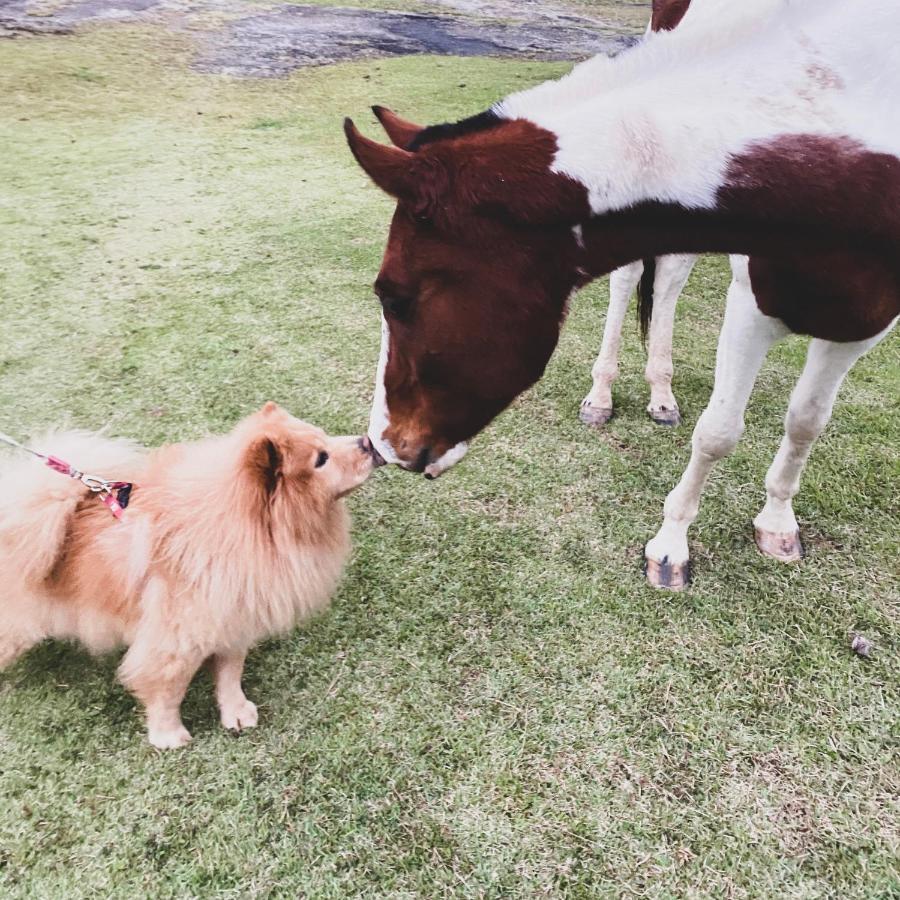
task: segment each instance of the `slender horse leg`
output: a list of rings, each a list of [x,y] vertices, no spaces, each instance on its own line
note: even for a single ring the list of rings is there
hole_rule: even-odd
[[[622,329],[630,299],[636,288],[643,271],[643,263],[638,261],[614,271],[610,276],[610,297],[600,353],[592,369],[593,387],[580,406],[580,421],[594,427],[599,427],[608,423],[613,415],[612,384],[618,375],[618,360]]]
[[[780,320],[764,316],[757,307],[750,284],[747,257],[732,257],[733,280],[729,290],[724,323],[719,342],[714,389],[709,405],[701,416],[693,433],[691,459],[679,483],[667,497],[664,509],[664,521],[658,533],[646,546],[647,578],[653,586],[682,591],[690,581],[687,533],[698,512],[701,495],[714,464],[733,450],[739,440],[744,428],[743,414],[759,370],[770,347],[789,331]]]
[[[651,394],[647,411],[653,421],[660,425],[676,426],[681,423],[679,408],[671,387],[674,370],[672,359],[673,330],[677,303],[686,282],[697,260],[696,255],[669,255],[658,259],[654,288],[654,304],[648,339],[648,359],[645,371],[645,377],[650,386]]]
[[[785,422],[785,435],[766,477],[767,502],[754,521],[757,545],[762,553],[785,562],[795,562],[803,557],[803,549],[797,523],[791,503],[799,488],[801,475],[814,445],[831,418],[834,403],[841,385],[847,374],[858,359],[883,339],[894,325],[876,336],[860,342],[840,343],[818,340],[811,341],[804,370],[792,394]]]

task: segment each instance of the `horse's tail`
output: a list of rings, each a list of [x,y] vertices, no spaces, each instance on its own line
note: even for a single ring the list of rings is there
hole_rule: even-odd
[[[638,317],[642,342],[646,344],[650,325],[652,320],[654,301],[654,287],[656,272],[656,257],[643,260],[643,272],[637,287],[638,303]]]

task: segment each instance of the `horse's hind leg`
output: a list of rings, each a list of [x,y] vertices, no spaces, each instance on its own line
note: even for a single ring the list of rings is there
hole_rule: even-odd
[[[801,475],[814,445],[830,419],[837,394],[847,374],[858,359],[887,335],[891,328],[864,342],[838,343],[821,340],[811,341],[804,370],[792,394],[785,422],[785,435],[766,477],[767,502],[754,521],[757,545],[762,553],[785,562],[794,562],[802,558],[803,552],[798,526],[791,503],[799,488]]]
[[[622,330],[629,303],[643,272],[643,263],[639,261],[615,270],[610,276],[609,288],[610,294],[605,326],[600,353],[592,369],[593,387],[582,403],[580,413],[581,421],[593,427],[598,427],[607,424],[613,416],[612,384],[618,376],[618,361]]]
[[[678,426],[681,421],[680,411],[671,386],[674,371],[672,353],[674,322],[677,303],[697,259],[695,255],[670,255],[658,259],[654,288],[654,302],[648,337],[648,359],[644,375],[651,389],[650,401],[647,410],[651,419],[659,425]]]

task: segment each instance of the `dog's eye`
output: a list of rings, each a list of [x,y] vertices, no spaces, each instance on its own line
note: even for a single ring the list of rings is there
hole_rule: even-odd
[[[329,454],[325,451],[321,451],[318,455],[315,465],[316,468],[321,468],[328,462],[329,458]]]

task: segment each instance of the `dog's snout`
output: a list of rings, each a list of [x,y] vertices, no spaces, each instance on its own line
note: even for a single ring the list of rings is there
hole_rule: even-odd
[[[358,444],[361,450],[372,458],[374,466],[377,467],[387,464],[385,460],[377,450],[371,440],[368,436],[364,436],[359,439]]]

